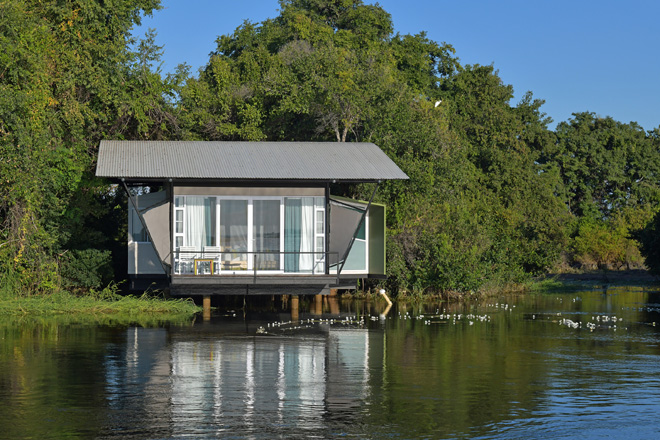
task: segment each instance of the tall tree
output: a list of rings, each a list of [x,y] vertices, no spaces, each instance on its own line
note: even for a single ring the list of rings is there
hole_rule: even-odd
[[[647,203],[658,203],[660,199],[660,158],[651,139],[637,123],[626,124],[615,121],[611,117],[601,118],[592,113],[573,113],[573,118],[566,122],[561,122],[557,127],[557,143],[548,146],[540,160],[557,166],[566,187],[567,202],[571,212],[580,217],[608,218],[615,212],[627,206],[636,206]]]
[[[539,109],[542,103],[529,96],[517,107],[509,106],[513,88],[502,84],[492,67],[461,67],[450,45],[431,41],[424,35],[393,35],[391,18],[382,8],[353,0],[282,0],[280,16],[257,24],[246,22],[232,34],[220,37],[207,66],[181,90],[181,121],[187,136],[203,139],[264,139],[358,141],[375,141],[412,179],[408,182],[384,182],[378,197],[392,207],[388,221],[390,229],[390,286],[402,289],[471,290],[495,279],[500,281],[517,280],[551,265],[564,242],[563,220],[567,210],[555,196],[559,182],[557,174],[536,163],[541,145],[554,140],[547,128],[547,120]],[[369,187],[359,186],[339,189],[358,197],[368,197]]]
[[[90,202],[104,190],[90,178],[99,140],[109,136],[150,138],[165,129],[157,114],[158,103],[163,107],[168,103],[157,78],[139,67],[141,61],[129,49],[131,27],[140,21],[141,14],[150,14],[160,3],[156,0],[123,0],[107,3],[90,0],[56,1],[8,0],[0,3],[0,173],[0,284],[5,288],[32,292],[53,290],[60,284],[59,264],[75,234],[83,233],[77,226],[85,215],[97,213]],[[148,58],[149,38],[139,51]]]

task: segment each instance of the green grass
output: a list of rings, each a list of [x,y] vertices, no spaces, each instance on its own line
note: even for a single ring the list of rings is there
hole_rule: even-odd
[[[653,288],[659,285],[658,281],[654,278],[647,276],[646,277],[622,276],[623,272],[610,271],[602,275],[598,272],[591,273],[587,273],[591,278],[580,279],[576,276],[573,277],[569,276],[564,277],[560,274],[537,279],[531,282],[528,287],[528,291],[532,293],[574,292],[579,291],[600,289],[604,287],[614,287],[639,286]]]
[[[594,287],[592,283],[582,282],[562,281],[555,278],[547,278],[531,282],[527,287],[527,291],[531,293],[544,293],[567,292],[572,292],[586,290],[590,290]]]
[[[145,294],[139,297],[129,295],[123,296],[116,293],[116,287],[111,286],[101,291],[83,295],[76,295],[66,292],[27,296],[3,293],[0,297],[0,317],[6,318],[19,318],[32,319],[58,317],[62,320],[70,323],[83,322],[106,324],[114,323],[150,325],[167,322],[174,322],[191,321],[195,314],[199,313],[202,309],[190,299],[166,299],[161,296]]]

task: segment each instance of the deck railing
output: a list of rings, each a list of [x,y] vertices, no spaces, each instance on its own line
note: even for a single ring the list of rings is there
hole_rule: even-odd
[[[251,275],[255,277],[262,275],[284,274],[289,275],[318,275],[331,274],[336,275],[339,258],[338,252],[322,252],[266,251],[249,251],[238,250],[232,251],[215,249],[209,250],[208,247],[202,250],[184,249],[175,251],[174,270],[174,275],[224,276],[229,275]],[[326,272],[326,263],[329,268]]]

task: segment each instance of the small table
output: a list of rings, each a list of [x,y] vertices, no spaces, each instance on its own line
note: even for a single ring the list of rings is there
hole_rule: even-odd
[[[210,274],[212,275],[214,272],[214,259],[210,258],[195,258],[194,261],[194,273],[195,275],[199,275],[198,267],[199,267],[198,263],[204,263],[208,262],[210,267]],[[204,274],[203,272],[202,275]]]

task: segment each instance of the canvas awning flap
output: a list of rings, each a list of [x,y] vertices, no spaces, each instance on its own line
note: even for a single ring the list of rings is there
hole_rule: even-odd
[[[168,218],[170,211],[170,202],[162,203],[147,210],[143,213],[143,217],[148,228],[153,241],[152,243],[160,260],[166,265],[170,264],[169,258],[170,256],[170,244],[168,223],[163,221],[164,218]]]
[[[329,241],[329,250],[331,255],[338,255],[338,261],[331,261],[330,264],[341,264],[345,255],[348,254],[349,248],[367,206],[366,204],[332,196],[330,198],[330,218]]]
[[[170,265],[169,259],[170,253],[169,223],[162,220],[169,218],[170,204],[167,199],[167,191],[158,191],[156,192],[146,193],[135,196],[130,196],[135,204],[146,226],[153,247],[159,259],[166,265]]]

